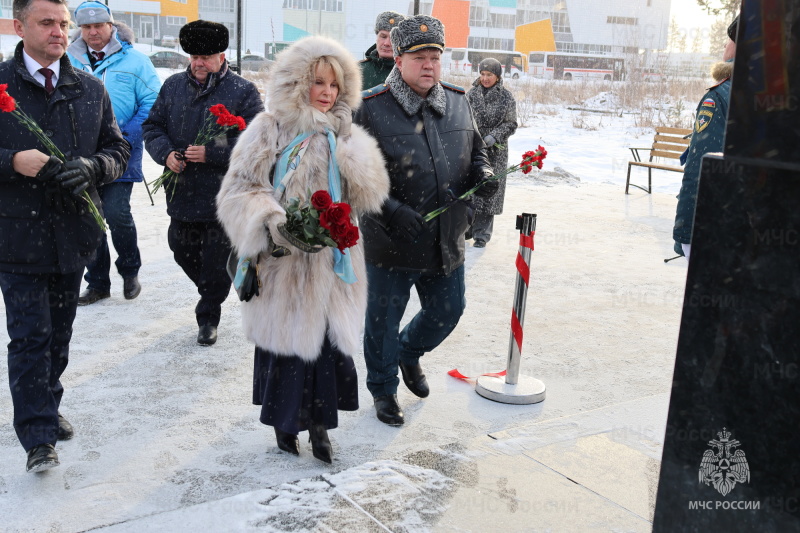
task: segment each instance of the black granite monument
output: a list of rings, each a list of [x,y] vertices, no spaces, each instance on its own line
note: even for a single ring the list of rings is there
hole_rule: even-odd
[[[692,244],[653,527],[653,531],[800,532],[800,0],[744,0],[740,19],[724,156],[714,155],[704,157],[698,195]]]

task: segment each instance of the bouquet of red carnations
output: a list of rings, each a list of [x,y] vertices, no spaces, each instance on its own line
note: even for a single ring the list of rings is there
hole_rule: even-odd
[[[525,152],[521,162],[508,168],[504,171],[480,183],[457,198],[455,201],[464,200],[473,195],[486,181],[493,181],[521,169],[524,174],[530,173],[534,167],[541,169],[543,164],[542,162],[548,153],[543,146],[539,145],[536,150]],[[432,220],[448,209],[453,203],[438,208],[423,216],[425,222]]]
[[[18,122],[36,136],[39,141],[50,154],[60,159],[63,163],[67,163],[67,158],[53,142],[43,131],[37,123],[18,106],[14,98],[7,93],[8,84],[0,84],[0,111],[9,113],[16,118]],[[102,216],[89,195],[88,191],[84,190],[81,194],[82,199],[86,202],[90,213],[103,231],[107,228]]]
[[[203,146],[230,130],[235,128],[242,132],[246,127],[246,122],[242,117],[231,114],[223,104],[217,104],[209,107],[209,112],[193,144],[195,146]],[[155,180],[149,184],[153,186],[152,193],[154,193],[163,186],[167,190],[173,195],[175,190],[177,173],[171,170],[167,170]]]
[[[309,253],[315,253],[327,247],[333,247],[342,252],[357,243],[359,238],[359,229],[350,222],[351,206],[344,202],[334,203],[329,193],[325,190],[318,190],[311,195],[309,200],[301,203],[300,198],[292,198],[285,208],[286,214],[286,222],[278,226],[278,230],[287,240],[300,249]]]

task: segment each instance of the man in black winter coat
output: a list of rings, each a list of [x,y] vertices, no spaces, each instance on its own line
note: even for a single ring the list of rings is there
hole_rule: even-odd
[[[403,21],[390,32],[396,65],[386,80],[387,85],[363,92],[363,104],[356,112],[354,121],[367,129],[377,140],[386,160],[391,182],[390,196],[379,215],[363,217],[361,221],[368,275],[368,305],[366,317],[364,347],[368,373],[367,385],[374,398],[378,419],[390,425],[401,425],[404,417],[397,400],[398,365],[407,387],[419,397],[427,397],[429,388],[419,362],[421,356],[437,347],[455,328],[465,308],[464,261],[465,247],[464,236],[470,224],[471,207],[463,202],[454,202],[454,198],[493,175],[480,134],[462,88],[440,82],[440,59],[444,46],[444,26],[434,17],[420,15]],[[399,327],[413,286],[419,293],[422,309],[401,332]],[[452,207],[427,223],[422,216],[446,204]],[[497,189],[497,181],[491,180],[477,194],[492,195]]]
[[[226,270],[227,259],[231,249],[230,242],[216,218],[215,198],[228,167],[230,155],[238,135],[238,130],[231,130],[203,146],[193,145],[198,133],[209,115],[209,107],[222,103],[232,114],[240,116],[248,123],[265,108],[256,86],[229,69],[224,52],[228,47],[228,29],[222,24],[200,20],[185,25],[180,31],[179,40],[182,47],[192,58],[186,71],[172,76],[166,80],[143,126],[143,135],[146,149],[156,163],[163,164],[178,175],[174,191],[166,188],[167,210],[171,218],[168,234],[168,242],[176,261],[198,288],[200,299],[195,311],[199,328],[197,343],[210,346],[216,342],[222,304],[228,295],[231,283]]]
[[[116,180],[124,171],[131,151],[117,125],[109,97],[100,80],[74,69],[65,55],[69,17],[66,0],[15,0],[14,5],[14,27],[21,40],[12,59],[0,64],[0,82],[16,101],[16,106],[37,122],[47,136],[69,160],[66,164],[51,155],[33,134],[8,112],[0,113],[0,282],[5,304],[10,342],[8,346],[8,366],[16,434],[28,454],[27,471],[38,472],[59,465],[55,442],[73,437],[73,428],[58,412],[64,390],[59,380],[68,363],[69,346],[83,269],[92,258],[103,234],[80,195],[87,190],[97,206],[101,206],[96,186]]]

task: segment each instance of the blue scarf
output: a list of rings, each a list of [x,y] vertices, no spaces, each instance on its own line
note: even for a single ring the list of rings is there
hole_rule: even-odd
[[[286,182],[294,174],[314,132],[306,132],[299,135],[283,150],[276,165],[273,181],[274,188],[282,194],[286,187]],[[325,129],[329,145],[328,186],[328,190],[333,202],[341,202],[341,178],[335,156],[336,142],[335,136],[331,130]],[[352,264],[351,254],[346,249],[343,253],[334,247],[333,251],[334,261],[333,270],[338,277],[350,285],[357,281]]]

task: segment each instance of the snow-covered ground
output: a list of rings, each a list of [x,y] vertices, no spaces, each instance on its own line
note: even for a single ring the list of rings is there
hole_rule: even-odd
[[[299,458],[278,451],[271,428],[258,423],[258,407],[251,405],[252,347],[241,334],[238,300],[230,295],[224,307],[216,346],[198,347],[193,309],[198,298],[194,287],[173,260],[165,238],[168,224],[162,192],[151,207],[144,185],[134,187],[133,204],[143,262],[140,278],[144,289],[136,301],[123,300],[121,278],[112,274],[112,298],[78,310],[69,366],[64,375],[63,414],[75,425],[76,437],[57,446],[62,466],[40,475],[25,474],[25,457],[12,428],[12,405],[7,387],[0,387],[0,521],[1,531],[82,531],[118,523],[119,530],[195,531],[197,523],[215,530],[252,528],[270,531],[284,530],[279,521],[258,521],[255,502],[269,502],[294,518],[309,516],[303,530],[319,530],[315,512],[334,512],[366,479],[377,480],[401,499],[410,497],[397,473],[417,480],[431,491],[447,491],[449,481],[432,469],[417,470],[401,460],[415,454],[446,451],[489,433],[615,405],[636,398],[669,393],[686,268],[684,261],[661,262],[672,254],[671,228],[680,173],[656,172],[654,194],[623,195],[629,145],[648,146],[654,132],[634,128],[631,117],[560,110],[557,114],[536,116],[510,140],[511,164],[541,143],[549,152],[543,171],[510,176],[504,214],[496,219],[494,237],[485,250],[467,248],[467,310],[457,329],[442,346],[422,360],[433,393],[422,401],[401,387],[399,395],[408,421],[400,430],[377,422],[366,387],[360,387],[361,410],[340,414],[340,428],[331,431],[335,460],[331,467],[314,459],[306,442]],[[546,382],[548,399],[534,407],[493,403],[476,395],[471,384],[453,379],[445,373],[453,367],[470,376],[505,368],[518,238],[513,216],[524,211],[539,214],[525,327],[522,372]],[[422,531],[441,528],[435,507],[416,514],[406,510],[396,517],[397,530]],[[317,494],[321,487],[339,486],[338,498]],[[222,522],[215,501],[224,501],[231,522]],[[145,173],[151,181],[161,170],[148,159]],[[366,374],[362,355],[355,358],[362,382]],[[351,525],[353,530],[382,530],[372,521],[370,526]],[[665,420],[648,421],[657,435]],[[1,358],[0,375],[7,373],[7,361]],[[161,514],[183,508],[185,515]],[[645,171],[639,171],[638,183],[646,182]],[[419,308],[412,301],[407,318]],[[574,128],[576,115],[585,127]],[[3,329],[0,343],[8,341]]]

